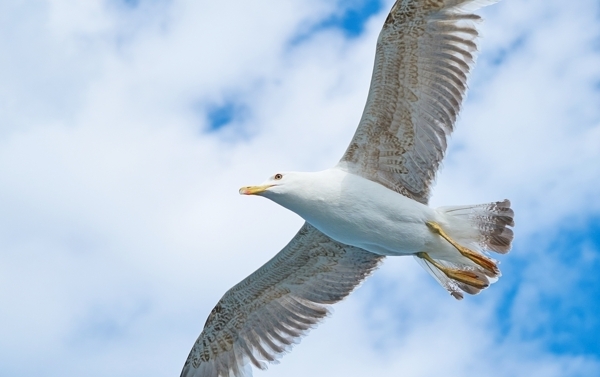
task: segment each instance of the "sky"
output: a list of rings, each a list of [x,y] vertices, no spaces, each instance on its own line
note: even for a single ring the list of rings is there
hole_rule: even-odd
[[[177,376],[210,311],[225,291],[272,257],[295,234],[303,219],[265,199],[237,195],[240,186],[259,183],[279,170],[323,170],[337,163],[353,134],[366,99],[377,36],[392,0],[199,1],[195,0],[5,0],[0,3],[0,305],[0,376],[24,376]],[[599,376],[600,368],[600,172],[600,4],[597,0],[504,0],[478,12],[482,17],[479,59],[469,81],[470,89],[431,198],[431,206],[482,203],[510,198],[516,213],[514,249],[501,259],[502,279],[481,294],[456,302],[410,258],[391,258],[346,300],[334,306],[334,313],[267,371],[255,371],[254,376],[490,376]]]

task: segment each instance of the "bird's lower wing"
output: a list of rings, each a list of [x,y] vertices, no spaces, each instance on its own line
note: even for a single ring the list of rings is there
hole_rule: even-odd
[[[181,377],[237,377],[250,375],[250,363],[261,369],[265,369],[268,362],[273,362],[310,329],[328,314],[328,306],[342,300],[368,276],[379,264],[383,257],[358,248],[338,243],[317,230],[306,222],[295,237],[272,259],[225,294],[209,315],[203,330],[193,347],[184,366]]]

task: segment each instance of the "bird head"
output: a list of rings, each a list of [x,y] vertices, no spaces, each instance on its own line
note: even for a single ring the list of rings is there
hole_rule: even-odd
[[[294,173],[276,173],[260,185],[254,186],[245,186],[239,189],[239,193],[242,195],[256,195],[267,196],[272,193],[284,193],[284,187],[286,184],[290,184],[294,177]]]

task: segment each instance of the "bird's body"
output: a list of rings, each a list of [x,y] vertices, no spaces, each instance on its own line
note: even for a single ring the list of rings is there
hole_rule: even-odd
[[[346,171],[339,166],[319,172],[297,172],[283,173],[284,179],[293,184],[295,190],[268,190],[262,195],[296,213],[321,232],[341,243],[358,247],[377,254],[389,256],[411,255],[424,251],[433,252],[451,259],[458,251],[429,230],[426,224],[428,220],[448,224],[445,214],[395,192],[377,183]]]
[[[433,209],[428,204],[432,183],[443,156],[466,90],[466,80],[474,60],[477,32],[474,22],[481,18],[469,12],[496,0],[397,0],[386,19],[377,43],[374,69],[366,106],[356,132],[340,162],[331,169],[310,173],[289,172],[276,174],[261,185],[242,187],[240,194],[264,196],[300,215],[307,221],[294,238],[269,261],[226,293],[211,312],[184,365],[181,377],[239,377],[251,375],[249,363],[261,369],[284,353],[303,335],[328,314],[328,307],[344,298],[380,264],[385,256],[410,255],[456,299],[463,299],[463,293],[477,294],[499,278],[500,272],[495,261],[487,256],[487,252],[507,253],[513,238],[513,213],[508,200],[476,205],[466,205]]]

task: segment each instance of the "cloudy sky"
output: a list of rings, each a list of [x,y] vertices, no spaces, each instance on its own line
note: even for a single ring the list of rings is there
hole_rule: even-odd
[[[0,376],[43,376],[130,377],[177,376],[211,308],[226,290],[260,266],[287,243],[303,222],[299,217],[262,198],[239,196],[239,186],[258,183],[279,170],[319,170],[335,165],[351,138],[366,98],[377,36],[392,0],[199,0],[4,0],[0,4]],[[470,204],[510,198],[516,211],[515,246],[511,253],[501,258],[504,277],[481,295],[456,302],[410,258],[392,258],[347,300],[335,306],[334,314],[267,372],[255,371],[255,376],[557,376],[600,376],[600,59],[600,3],[596,0],[506,0],[479,11],[487,20],[481,25],[480,56],[470,81],[470,90],[431,199],[432,205]]]

